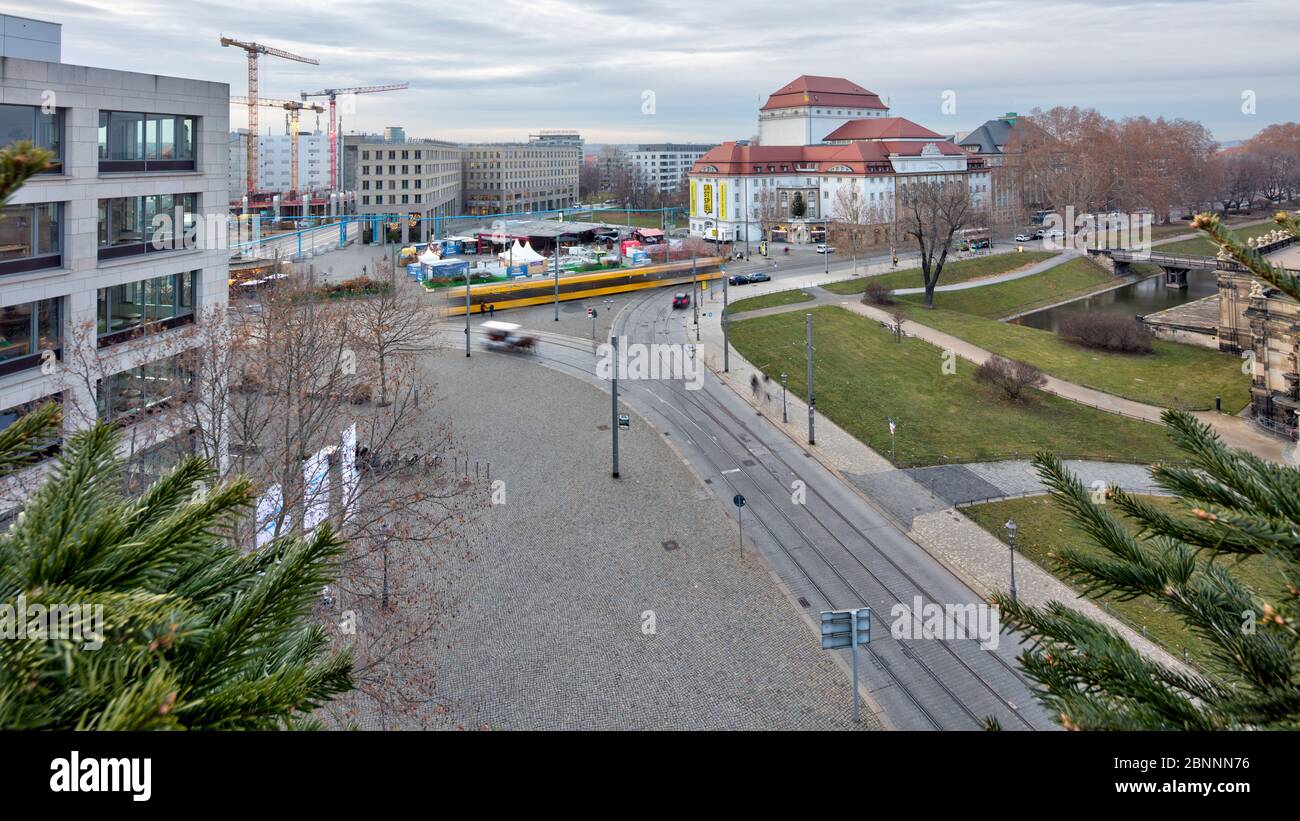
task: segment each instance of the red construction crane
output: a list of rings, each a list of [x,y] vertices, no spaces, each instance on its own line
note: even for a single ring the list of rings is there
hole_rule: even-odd
[[[231,101],[235,103],[241,102],[256,106],[262,106],[282,108],[289,112],[290,127],[291,177],[291,192],[295,194],[299,191],[298,180],[299,171],[298,156],[299,111],[306,109],[314,111],[319,114],[325,111],[324,105],[316,104],[309,104],[291,100],[261,99],[251,103],[248,97],[232,97]],[[250,141],[256,139],[255,135],[250,134]]]
[[[258,56],[262,54],[319,66],[319,61],[254,42],[244,42],[221,36],[219,41],[223,47],[236,47],[246,51],[248,60],[248,94],[247,98],[248,110],[249,137],[247,152],[247,191],[250,196],[255,193],[256,185],[257,153],[258,60]]]
[[[373,93],[409,89],[408,81],[394,84],[359,87],[325,89],[315,92],[302,92],[301,96],[304,101],[311,97],[327,97],[329,101],[329,135],[330,157],[330,180],[331,190],[338,191],[338,180],[336,108],[336,96],[340,94],[354,94]]]

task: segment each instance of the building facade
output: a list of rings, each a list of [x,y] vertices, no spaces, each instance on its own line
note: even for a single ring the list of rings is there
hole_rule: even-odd
[[[291,136],[287,135],[261,135],[258,139],[258,162],[257,187],[259,191],[286,192],[292,190],[291,158]],[[329,191],[329,134],[317,132],[300,132],[298,149],[299,188],[305,191]],[[246,171],[248,131],[241,129],[229,135],[228,183],[231,201],[243,196],[247,178]]]
[[[0,64],[0,143],[29,139],[55,152],[56,166],[28,181],[0,212],[0,427],[6,426],[37,405],[53,399],[63,403],[65,435],[97,418],[127,425],[147,414],[156,419],[190,384],[181,354],[198,343],[192,327],[214,317],[224,318],[227,301],[227,237],[229,88],[227,84],[7,57]]]
[[[697,160],[713,147],[712,145],[663,143],[639,145],[627,153],[630,167],[643,184],[665,193],[675,191],[685,184],[685,177]]]
[[[367,135],[346,135],[343,140],[343,188],[355,193],[357,214],[407,215],[427,219],[460,214],[463,207],[462,180],[462,148],[454,143],[429,139],[390,141]]]
[[[760,143],[726,142],[702,155],[690,172],[690,228],[692,235],[720,241],[756,241],[764,239],[804,242],[820,240],[829,222],[839,221],[868,227],[867,242],[887,241],[895,218],[894,203],[901,187],[917,182],[957,181],[966,186],[977,209],[989,203],[990,173],[985,163],[938,134],[905,118],[891,117],[877,96],[848,81],[835,78],[802,77],[773,94],[759,113]],[[801,139],[781,145],[775,139]]]
[[[583,152],[582,144],[536,137],[527,143],[496,143],[470,144],[463,146],[463,171],[466,213],[471,215],[512,214],[569,208],[579,201],[579,173]]]

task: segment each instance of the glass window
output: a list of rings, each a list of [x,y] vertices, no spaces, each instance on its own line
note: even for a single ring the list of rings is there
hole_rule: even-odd
[[[21,304],[0,309],[0,363],[32,354],[33,303]]]
[[[189,389],[193,382],[192,373],[182,365],[178,357],[169,357],[112,375],[99,382],[97,393],[97,402],[102,420],[111,421],[145,410],[176,397]]]
[[[146,144],[144,118],[144,114],[131,112],[110,112],[108,129],[109,154],[108,159],[116,161],[136,161],[145,159],[145,148]]]
[[[51,266],[29,264],[15,268],[20,261],[59,256],[61,248],[60,203],[41,203],[29,205],[11,206],[0,209],[0,274],[5,271],[4,263],[13,263],[11,270],[33,270],[37,268]],[[50,265],[57,265],[57,260],[52,260]]]
[[[54,161],[48,171],[53,172],[61,171],[61,141],[61,119],[58,109],[46,113],[41,107],[17,105],[0,105],[0,146],[5,146],[17,141],[32,141],[36,146],[48,149],[54,153]]]

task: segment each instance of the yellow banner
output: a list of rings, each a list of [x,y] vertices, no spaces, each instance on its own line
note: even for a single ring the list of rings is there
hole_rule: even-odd
[[[719,219],[726,220],[727,216],[727,189],[724,181],[723,183],[719,183]]]
[[[703,215],[707,216],[713,214],[713,206],[712,199],[713,189],[711,184],[705,183],[703,186]]]
[[[690,180],[690,213],[695,216],[699,216],[696,206],[697,200],[697,184],[695,180]]]

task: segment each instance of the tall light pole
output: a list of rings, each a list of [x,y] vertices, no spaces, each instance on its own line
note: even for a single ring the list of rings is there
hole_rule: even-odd
[[[787,404],[787,373],[783,372],[780,375],[782,387],[782,399],[783,423],[788,423]]]
[[[814,365],[813,350],[813,313],[806,313],[806,352],[807,360],[806,365],[807,377],[808,413],[808,440],[810,446],[815,444],[814,422],[815,402],[813,370]]]
[[[619,478],[619,460],[618,437],[619,422],[618,415],[618,380],[619,358],[619,341],[617,335],[611,337],[613,359],[611,396],[612,400],[612,416],[611,420],[612,438],[612,478]]]
[[[727,307],[728,301],[728,282],[725,270],[725,265],[721,267],[723,290],[722,325],[724,336],[724,372],[729,372],[729,320]]]
[[[471,302],[470,279],[469,269],[467,265],[466,270],[466,283],[465,287],[466,295],[465,307],[466,323],[465,331],[466,349],[466,356],[470,358],[471,354],[470,320]]]
[[[555,312],[554,317],[554,321],[558,322],[560,318],[559,315],[559,273],[560,269],[559,262],[559,237],[557,236],[554,249],[554,306]]]
[[[1013,519],[1009,519],[1004,526],[1008,533],[1009,539],[1010,571],[1010,593],[1013,604],[1017,602],[1017,591],[1014,568],[1014,560],[1016,541],[1017,525]]]

